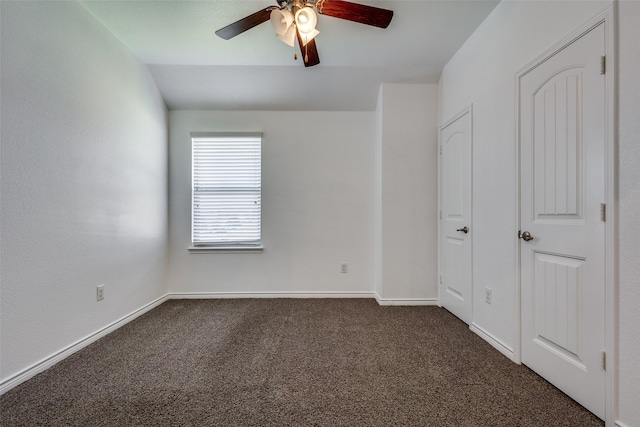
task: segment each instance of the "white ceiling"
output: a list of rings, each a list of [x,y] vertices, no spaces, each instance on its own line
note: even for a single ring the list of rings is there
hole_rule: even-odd
[[[443,66],[493,9],[500,0],[352,0],[356,2],[394,10],[394,17],[387,30],[320,15],[317,27],[321,34],[316,39],[321,64],[305,69],[301,59],[293,60],[293,49],[277,40],[269,21],[229,40],[224,40],[213,34],[216,30],[276,2],[268,0],[166,0],[128,1],[82,0],[81,4],[148,65],[170,109],[306,110],[374,111],[380,83],[437,83]]]

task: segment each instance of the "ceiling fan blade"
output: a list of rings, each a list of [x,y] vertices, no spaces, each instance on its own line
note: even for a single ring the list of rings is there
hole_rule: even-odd
[[[350,2],[342,0],[325,0],[317,3],[317,8],[318,12],[325,15],[383,28],[387,28],[393,16],[393,11],[385,9]]]
[[[215,34],[224,39],[228,40],[252,28],[269,20],[271,12],[275,7],[266,8],[237,21],[227,26],[216,31]]]
[[[297,35],[298,43],[299,44],[303,60],[305,67],[309,67],[314,66],[319,64],[320,62],[316,45],[315,39],[309,40],[306,45],[303,45],[304,42],[301,35],[299,31],[296,31]]]

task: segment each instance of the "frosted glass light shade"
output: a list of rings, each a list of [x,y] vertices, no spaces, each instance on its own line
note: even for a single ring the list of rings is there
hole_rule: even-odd
[[[311,33],[315,29],[317,22],[317,15],[311,7],[303,7],[296,12],[295,17],[296,25],[301,34],[306,34]]]
[[[277,38],[286,44],[292,47],[294,46],[294,42],[296,35],[296,30],[295,26],[291,25],[286,31],[284,34],[276,34]]]
[[[307,43],[315,38],[319,33],[319,31],[315,29],[314,28],[311,32],[307,33],[302,33],[301,31],[302,46],[306,46]]]
[[[275,8],[270,15],[270,20],[273,28],[278,35],[284,35],[288,30],[293,22],[294,18],[293,14],[289,10],[285,9],[281,10]]]

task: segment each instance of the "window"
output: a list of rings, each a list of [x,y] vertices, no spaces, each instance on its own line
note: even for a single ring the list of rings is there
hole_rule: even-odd
[[[194,248],[227,249],[259,248],[261,244],[261,142],[262,138],[261,134],[224,135],[216,134],[200,135],[192,134],[192,243]]]

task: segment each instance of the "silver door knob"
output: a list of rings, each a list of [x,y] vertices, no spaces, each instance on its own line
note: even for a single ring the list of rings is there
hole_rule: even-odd
[[[534,239],[530,232],[526,231],[524,232],[519,232],[519,233],[518,237],[524,240],[525,241],[530,241]]]
[[[465,226],[461,228],[456,230],[456,231],[465,233],[466,234],[467,234],[469,230],[467,226]]]

